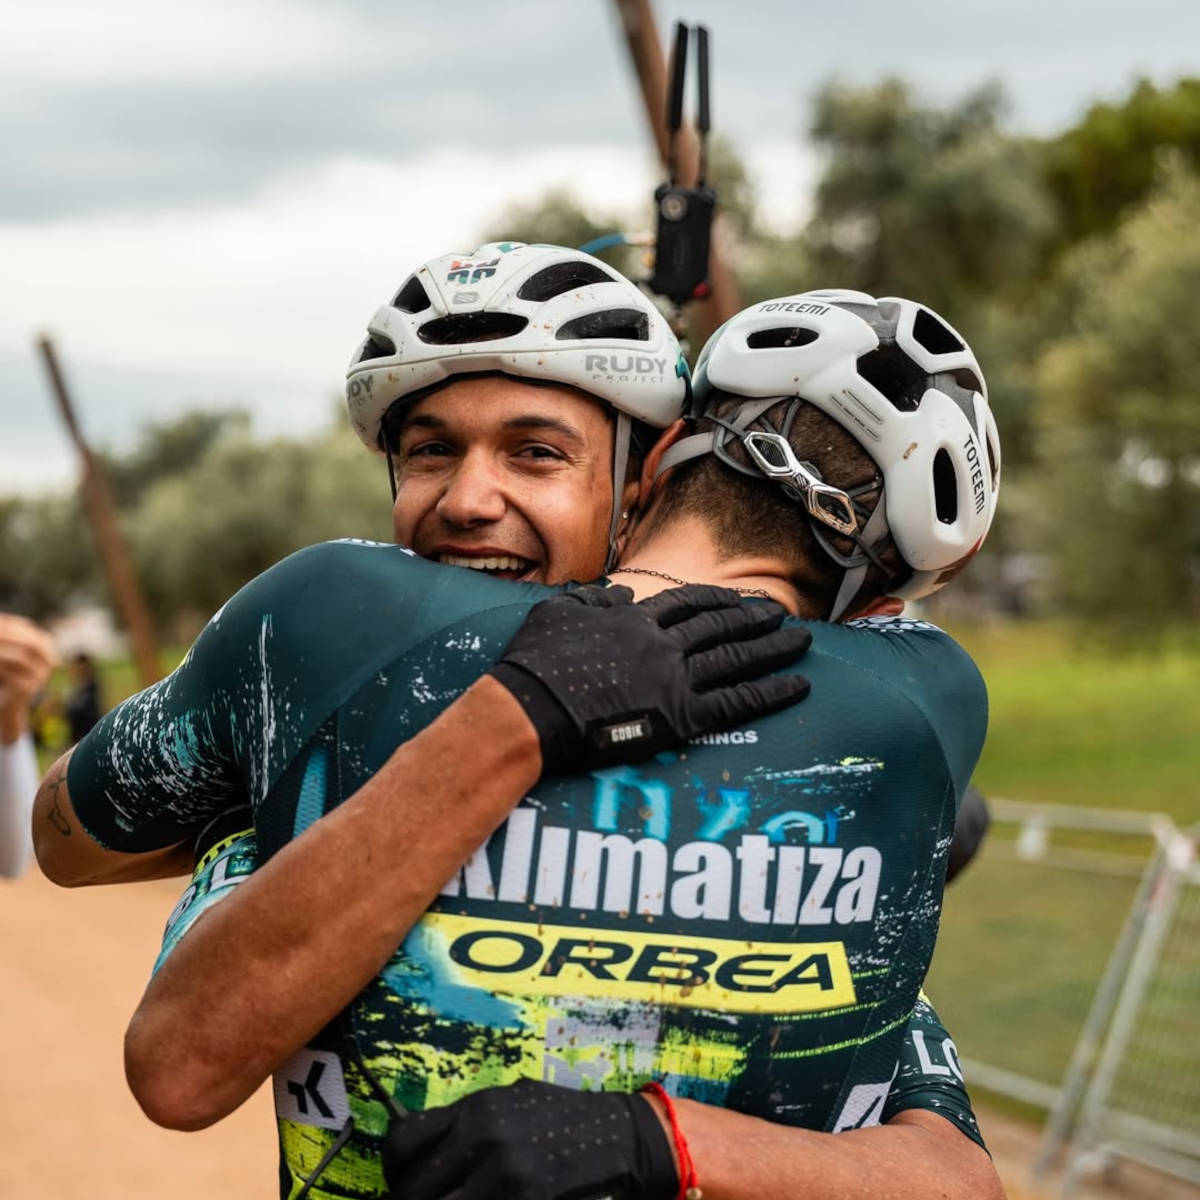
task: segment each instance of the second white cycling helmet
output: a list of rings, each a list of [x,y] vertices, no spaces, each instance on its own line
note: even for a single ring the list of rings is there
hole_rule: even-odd
[[[777,480],[789,496],[805,504],[816,540],[846,570],[830,619],[837,619],[852,601],[889,533],[909,573],[892,580],[887,592],[910,599],[927,595],[947,583],[981,547],[995,513],[1000,467],[999,440],[980,366],[963,338],[943,319],[915,301],[845,290],[808,292],[763,302],[738,314],[715,332],[702,351],[695,374],[692,416],[703,417],[716,391],[747,401],[713,430],[683,439],[664,455],[661,470],[705,453],[714,453],[736,470]],[[762,418],[768,410],[789,399],[814,405],[849,432],[877,465],[883,480],[883,498],[871,513],[859,511],[850,496],[823,481]],[[846,556],[829,542],[830,531],[852,538],[856,550]],[[748,463],[732,459],[725,448],[734,440],[744,446]],[[790,429],[790,415],[784,419],[783,435]]]
[[[603,262],[579,251],[557,246],[502,242],[485,244],[469,254],[449,254],[430,260],[414,272],[369,322],[367,336],[354,355],[347,372],[346,403],[354,429],[369,448],[383,451],[383,418],[393,404],[461,374],[493,372],[575,386],[612,406],[617,411],[613,471],[614,508],[610,525],[610,547],[615,536],[633,421],[662,429],[683,414],[689,391],[688,371],[678,343],[665,318],[641,290]]]

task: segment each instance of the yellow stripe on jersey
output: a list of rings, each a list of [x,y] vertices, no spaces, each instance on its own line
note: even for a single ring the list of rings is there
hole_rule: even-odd
[[[230,834],[209,848],[197,862],[192,874],[192,878],[196,879],[219,857],[234,844],[245,838],[254,834],[253,827]]]
[[[427,941],[427,953],[444,963],[457,984],[494,993],[522,996],[582,996],[731,1012],[770,1013],[832,1010],[855,1004],[857,999],[843,942],[786,943],[694,937],[666,932],[659,934],[494,920],[428,912],[412,935]]]

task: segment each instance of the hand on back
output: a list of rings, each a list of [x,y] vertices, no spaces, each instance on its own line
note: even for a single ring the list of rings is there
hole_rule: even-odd
[[[796,674],[771,674],[800,660],[812,639],[804,625],[781,627],[787,612],[772,601],[747,603],[732,589],[692,584],[633,603],[629,588],[592,586],[577,589],[535,605],[491,674],[514,695],[539,733],[545,773],[574,771],[644,759],[707,732],[739,725],[798,702],[809,693],[808,680]]]

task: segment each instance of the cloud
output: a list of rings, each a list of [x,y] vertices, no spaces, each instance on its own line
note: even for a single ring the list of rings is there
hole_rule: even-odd
[[[290,379],[280,373],[244,371],[237,373],[181,368],[123,367],[81,356],[68,340],[58,339],[56,346],[78,418],[90,445],[121,450],[130,447],[146,424],[168,420],[190,409],[242,408],[254,412],[259,430],[304,433],[326,424],[335,412],[336,388],[315,388],[312,380]],[[0,351],[0,426],[5,434],[0,442],[0,495],[53,491],[75,483],[79,474],[79,460],[59,418],[39,356],[30,347]]]
[[[418,260],[469,243],[507,207],[565,183],[595,212],[627,211],[640,226],[658,173],[610,0],[457,1],[452,10],[377,0],[207,0],[164,8],[151,0],[0,0],[0,140],[6,155],[0,178],[0,493],[14,480],[48,479],[64,463],[28,340],[39,327],[55,332],[94,431],[126,440],[142,419],[169,415],[191,401],[245,402],[268,429],[307,428],[323,420],[367,316]],[[1194,67],[1200,12],[1195,0],[1141,0],[1136,23],[1122,9],[1085,0],[864,1],[817,10],[795,0],[761,0],[734,13],[726,0],[661,0],[656,7],[664,35],[676,18],[708,23],[713,35],[714,126],[731,139],[753,172],[766,221],[787,230],[804,217],[819,163],[803,140],[809,96],[829,77],[865,84],[889,72],[905,76],[934,101],[955,97],[993,76],[1009,84],[1015,124],[1046,133],[1073,119],[1097,96],[1120,97],[1138,71],[1165,81]]]
[[[6,288],[0,290],[0,429],[0,492],[63,479],[64,464],[46,394],[31,348],[36,331],[54,334],[90,432],[126,445],[140,424],[201,405],[245,405],[263,430],[306,432],[327,421],[332,397],[340,394],[344,370],[371,314],[425,258],[457,249],[471,250],[480,231],[512,200],[532,200],[567,179],[581,193],[603,194],[609,206],[637,213],[649,198],[655,174],[643,151],[628,147],[551,146],[521,155],[449,150],[401,166],[347,157],[279,179],[245,203],[135,215],[110,214],[0,227],[0,260],[5,263]]]
[[[0,0],[0,143],[6,147],[6,169],[0,176],[0,220],[53,220],[66,215],[204,205],[246,195],[282,175],[311,169],[336,156],[402,162],[457,147],[515,153],[535,145],[647,145],[645,122],[613,10],[607,0],[568,4],[550,0],[457,0],[450,19],[436,6],[386,5],[376,0],[214,0],[173,6],[169,22],[152,0],[112,0],[101,7],[78,0]],[[937,100],[957,95],[991,76],[1011,82],[1018,123],[1045,130],[1072,117],[1092,96],[1119,93],[1140,69],[1162,76],[1192,65],[1186,50],[1200,34],[1200,7],[1191,0],[1143,0],[1136,24],[1087,0],[1056,0],[1053,4],[871,0],[814,10],[793,0],[761,0],[735,18],[722,0],[672,0],[657,6],[664,35],[676,17],[707,22],[712,31],[715,125],[739,145],[803,136],[806,99],[830,76],[862,83],[888,73],[903,74]]]
[[[168,24],[147,0],[116,0],[106,8],[52,0],[22,10],[0,52],[0,139],[6,147],[7,168],[0,178],[0,219],[25,221],[116,210],[150,211],[170,202],[192,206],[253,191],[278,175],[319,165],[334,157],[374,157],[385,163],[453,147],[478,146],[489,152],[563,143],[600,145],[625,138],[638,143],[640,117],[618,61],[621,51],[599,9],[586,10],[590,20],[546,22],[546,6],[474,6],[469,38],[459,38],[441,17],[417,16],[414,6],[303,4],[271,0],[234,5],[222,0],[180,8]],[[542,13],[539,39],[529,35],[534,11]]]
[[[345,157],[275,180],[248,203],[159,212],[146,216],[108,215],[0,228],[0,257],[6,264],[7,287],[0,292],[0,329],[55,328],[92,359],[162,367],[184,363],[240,367],[280,358],[320,373],[342,363],[371,310],[420,262],[434,254],[470,247],[480,229],[512,200],[531,200],[568,179],[580,195],[599,191],[617,208],[638,209],[648,200],[655,176],[643,153],[630,147],[547,147],[519,155],[451,149],[402,165]]]

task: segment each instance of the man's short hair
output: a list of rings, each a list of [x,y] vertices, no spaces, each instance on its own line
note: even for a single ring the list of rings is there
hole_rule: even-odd
[[[713,533],[722,561],[738,556],[759,554],[779,558],[789,565],[791,580],[800,595],[805,616],[826,617],[832,611],[845,571],[826,554],[813,534],[812,519],[801,505],[788,497],[777,483],[736,472],[710,453],[678,464],[667,478],[650,528],[660,528],[683,514],[701,518]],[[829,416],[808,402],[783,399],[760,419],[779,433],[790,404],[797,403],[788,439],[798,458],[815,469],[824,482],[843,490],[868,489],[854,497],[859,511],[869,513],[882,501],[883,474],[858,441]],[[890,535],[880,548],[879,556],[887,571],[871,563],[861,587],[847,608],[850,613],[886,593],[889,586],[907,571]],[[746,400],[716,390],[707,411],[729,421]],[[821,525],[822,535],[844,556],[858,549],[853,540]],[[726,450],[736,462],[750,464],[744,447],[734,440]],[[712,432],[715,423],[706,417],[696,421],[696,433]]]

